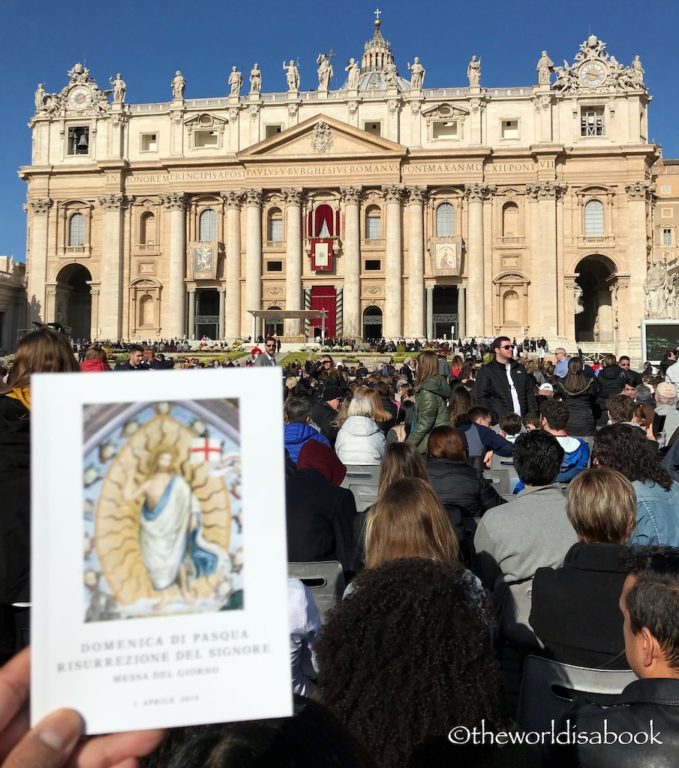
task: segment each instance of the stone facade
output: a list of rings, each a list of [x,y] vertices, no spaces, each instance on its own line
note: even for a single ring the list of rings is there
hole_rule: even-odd
[[[16,261],[10,256],[0,255],[0,353],[4,354],[14,350],[19,335],[24,328],[26,313],[25,265]]]
[[[478,59],[470,61],[467,87],[424,88],[426,61],[408,64],[409,79],[401,78],[379,20],[359,62],[351,60],[343,87],[328,89],[329,55],[320,54],[312,91],[309,72],[291,62],[279,73],[252,68],[249,93],[241,94],[242,74],[233,68],[224,97],[186,98],[190,86],[178,71],[164,103],[127,105],[121,76],[112,102],[97,86],[87,69],[77,64],[59,95],[37,90],[31,165],[19,171],[28,184],[28,294],[33,318],[49,322],[61,318],[76,334],[111,339],[209,335],[229,339],[253,333],[250,309],[327,309],[330,336],[455,336],[531,335],[568,343],[594,341],[623,350],[638,350],[650,242],[656,146],[648,142],[648,96],[639,59],[623,68],[594,35],[582,44],[571,65],[555,68],[545,52],[537,61],[536,84],[513,88],[486,88]],[[268,328],[294,338],[314,331],[288,319],[285,327]],[[273,80],[288,88],[278,94],[260,90]]]

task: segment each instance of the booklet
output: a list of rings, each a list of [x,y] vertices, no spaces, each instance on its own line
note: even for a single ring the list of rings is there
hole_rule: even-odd
[[[59,707],[73,707],[83,715],[88,734],[126,730],[277,717],[293,714],[287,607],[287,563],[281,382],[278,368],[35,375],[32,380],[32,722]]]

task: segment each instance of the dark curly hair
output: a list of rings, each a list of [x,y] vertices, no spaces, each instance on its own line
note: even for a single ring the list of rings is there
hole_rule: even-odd
[[[394,560],[380,567],[366,570],[356,579],[354,591],[331,614],[316,646],[320,671],[317,695],[372,753],[381,768],[401,768],[409,764],[412,755],[440,745],[454,725],[479,726],[484,718],[487,729],[497,729],[503,722],[500,673],[491,649],[486,610],[479,597],[471,593],[469,576],[460,565],[417,558]]]
[[[593,461],[616,470],[623,474],[630,482],[648,480],[656,483],[667,490],[671,487],[672,479],[668,472],[663,468],[657,455],[649,443],[644,430],[627,424],[617,423],[602,428],[595,434],[592,455]]]

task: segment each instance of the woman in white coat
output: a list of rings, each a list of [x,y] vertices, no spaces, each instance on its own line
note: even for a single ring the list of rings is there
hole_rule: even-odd
[[[346,465],[380,465],[386,442],[384,434],[372,417],[372,407],[368,398],[360,394],[356,394],[351,401],[348,408],[348,417],[338,432],[335,448],[338,458]]]

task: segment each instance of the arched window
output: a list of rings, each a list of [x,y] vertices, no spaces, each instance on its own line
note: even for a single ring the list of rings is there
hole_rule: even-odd
[[[153,213],[149,211],[145,211],[140,217],[139,240],[140,244],[154,245],[155,231],[155,217]]]
[[[504,325],[517,325],[519,322],[519,296],[516,291],[510,290],[504,294],[503,301],[503,309]]]
[[[377,240],[381,239],[382,226],[381,225],[381,212],[378,206],[373,205],[368,207],[366,211],[366,220],[365,224],[366,236],[365,234],[366,240]]]
[[[585,237],[600,237],[604,236],[604,205],[598,200],[591,200],[585,205],[584,214],[584,225]]]
[[[68,237],[68,246],[72,247],[83,246],[85,243],[85,223],[83,215],[79,213],[75,213],[69,218]]]
[[[147,294],[142,296],[139,302],[139,327],[152,327],[154,324],[154,317],[155,313],[154,300],[152,296]]]
[[[511,202],[507,202],[502,209],[502,237],[519,237],[519,213],[518,204]]]
[[[199,222],[199,242],[211,242],[217,240],[217,218],[215,210],[208,208],[203,211],[200,215]]]
[[[267,234],[267,241],[274,243],[279,243],[283,242],[283,216],[282,211],[278,208],[271,208],[268,213]]]
[[[441,203],[436,210],[436,237],[452,237],[455,233],[455,208],[449,203]]]

